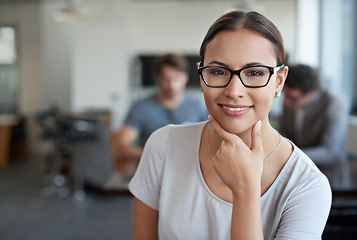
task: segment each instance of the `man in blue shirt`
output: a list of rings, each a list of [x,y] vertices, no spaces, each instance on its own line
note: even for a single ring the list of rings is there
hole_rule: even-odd
[[[185,87],[189,80],[188,69],[188,61],[183,57],[176,54],[167,54],[158,60],[155,70],[155,80],[159,87],[157,93],[145,99],[140,100],[133,105],[120,130],[116,133],[114,150],[116,159],[120,160],[121,171],[125,178],[130,179],[135,172],[137,165],[139,161],[146,141],[152,132],[168,124],[179,124],[197,122],[207,120],[208,113],[203,103],[185,93]]]

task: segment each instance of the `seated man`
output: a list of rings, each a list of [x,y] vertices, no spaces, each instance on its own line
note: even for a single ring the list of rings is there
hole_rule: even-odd
[[[114,151],[117,159],[121,162],[121,171],[126,179],[130,179],[134,174],[142,153],[143,147],[151,133],[160,128],[168,124],[179,124],[191,122],[198,122],[207,120],[208,113],[203,103],[185,93],[185,88],[189,78],[188,71],[188,62],[184,57],[174,54],[167,54],[158,60],[155,70],[155,80],[159,87],[157,93],[145,99],[140,100],[134,104],[125,120],[123,125],[120,130],[116,133]]]
[[[345,142],[348,116],[347,107],[345,103],[327,91],[320,88],[320,83],[319,76],[316,70],[306,65],[289,66],[289,71],[284,88],[284,107],[279,126],[281,133],[291,140],[299,147],[319,166],[325,166],[332,165],[346,159],[345,150]]]

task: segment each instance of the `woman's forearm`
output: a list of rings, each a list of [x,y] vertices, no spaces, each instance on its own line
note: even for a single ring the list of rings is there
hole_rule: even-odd
[[[248,190],[246,193],[239,195],[233,195],[233,209],[232,213],[231,234],[231,240],[243,239],[246,240],[261,240],[264,238],[263,235],[261,217],[260,190],[258,186],[255,190],[253,189]]]

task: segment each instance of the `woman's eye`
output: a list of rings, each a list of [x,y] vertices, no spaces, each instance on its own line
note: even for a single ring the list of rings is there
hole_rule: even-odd
[[[267,74],[269,74],[269,70],[267,68],[261,67],[251,67],[253,68],[248,68],[242,71],[244,72],[241,74],[247,77],[262,77],[266,75]]]
[[[214,68],[210,70],[210,74],[215,75],[226,75],[227,73],[225,70],[217,68]]]
[[[213,74],[218,75],[226,74],[225,73],[225,72],[221,70],[216,70],[218,71],[214,71]]]
[[[247,76],[257,76],[257,77],[265,75],[263,74],[265,73],[258,71],[251,71],[249,72],[248,72]]]

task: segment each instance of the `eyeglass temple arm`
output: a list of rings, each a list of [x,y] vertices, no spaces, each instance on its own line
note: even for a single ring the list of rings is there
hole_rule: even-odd
[[[281,64],[283,65],[278,66],[272,69],[274,69],[274,73],[275,72],[279,71],[285,67],[285,64]]]

